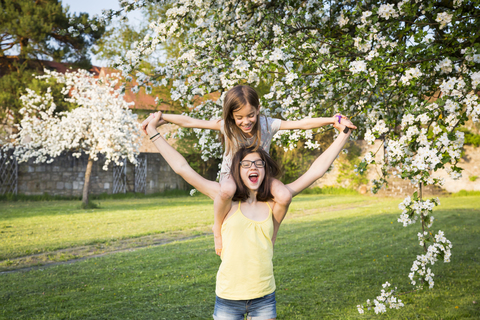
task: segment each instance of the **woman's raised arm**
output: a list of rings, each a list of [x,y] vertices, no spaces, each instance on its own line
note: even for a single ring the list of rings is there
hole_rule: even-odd
[[[346,133],[342,132],[346,125],[338,124],[338,121],[335,121],[335,126],[340,132],[339,136],[335,140],[329,147],[326,151],[321,154],[313,163],[309,169],[303,175],[293,182],[285,186],[291,191],[293,197],[308,187],[314,182],[323,176],[333,162],[344,146],[348,139],[351,133],[351,129]]]
[[[212,199],[214,199],[220,191],[220,186],[218,182],[211,181],[204,178],[192,169],[184,157],[170,145],[167,142],[157,131],[157,127],[165,123],[165,121],[161,119],[161,112],[157,112],[153,118],[149,122],[146,128],[148,136],[152,137],[156,135],[152,140],[152,141],[160,153],[175,172],[179,175],[188,183],[198,190],[200,192],[206,195]]]
[[[351,133],[350,129],[348,133],[342,133],[346,125],[339,124],[337,118],[334,123],[335,128],[340,131],[340,134],[330,147],[317,158],[306,173],[293,182],[286,185],[287,189],[291,192],[292,197],[297,195],[312,184],[316,180],[323,176],[344,146],[347,141]],[[275,203],[273,207],[274,229],[274,233],[272,241],[274,243],[280,226],[288,210],[288,206],[281,206]]]

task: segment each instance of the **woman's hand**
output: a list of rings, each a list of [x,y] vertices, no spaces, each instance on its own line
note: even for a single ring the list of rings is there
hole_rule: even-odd
[[[338,114],[334,116],[334,125],[333,123],[334,128],[340,132],[344,132],[342,131],[347,127],[353,130],[357,129],[357,127],[345,116]]]
[[[160,113],[160,119],[164,122],[159,122],[157,121],[158,124],[157,127],[162,125],[166,123],[167,122],[163,120],[162,113],[163,112],[159,111],[155,113],[151,113],[148,118],[141,123],[141,129],[147,136],[147,127],[152,120],[154,119],[156,114],[159,113]]]
[[[159,111],[153,114],[152,113],[151,119],[149,116],[149,120],[145,127],[142,127],[147,136],[151,136],[157,133],[157,129],[156,128],[168,122],[162,119],[162,112]]]

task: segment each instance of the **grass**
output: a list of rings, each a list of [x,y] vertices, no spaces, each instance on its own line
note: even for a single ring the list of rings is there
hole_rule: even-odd
[[[100,200],[123,199],[127,199],[138,198],[143,199],[147,198],[168,197],[181,197],[189,195],[189,191],[173,189],[171,190],[167,190],[163,192],[154,193],[150,194],[136,193],[128,192],[130,193],[107,194],[107,193],[89,195],[89,200]],[[41,195],[8,194],[0,195],[0,201],[46,201],[69,200],[81,200],[83,196],[70,196],[52,195],[45,193]]]
[[[108,244],[119,240],[180,231],[184,231],[186,236],[198,234],[198,232],[209,232],[213,219],[212,201],[203,195],[196,197],[187,197],[105,200],[100,202],[100,208],[85,210],[80,208],[78,201],[18,202],[0,202],[0,261],[73,247],[100,244]],[[291,215],[303,213],[309,210],[334,206],[345,206],[350,203],[367,202],[373,199],[357,197],[343,197],[316,196],[299,198],[291,206]]]
[[[442,229],[454,244],[451,264],[437,262],[433,267],[436,285],[434,289],[402,295],[406,307],[399,310],[390,310],[384,315],[359,315],[355,306],[379,295],[381,284],[387,281],[405,291],[411,291],[407,276],[414,258],[422,252],[416,238],[419,225],[404,228],[398,222],[398,199],[378,198],[358,196],[308,195],[295,198],[292,208],[280,231],[274,257],[278,319],[478,319],[480,315],[480,257],[478,240],[480,233],[480,196],[441,198],[442,206],[434,212],[436,230]],[[189,240],[86,260],[77,263],[21,272],[0,275],[2,286],[0,290],[0,319],[210,319],[214,303],[215,277],[220,261],[213,251],[213,238],[209,235]],[[172,228],[187,228],[212,223],[211,201],[199,197],[193,198],[167,199],[119,200],[102,203],[102,210],[91,212],[77,209],[60,213],[68,208],[69,202],[42,202],[32,206],[28,203],[0,204],[2,222],[20,227],[32,219],[52,219],[49,223],[76,217],[77,224],[68,224],[52,233],[72,241],[87,242],[91,235],[79,232],[75,241],[70,233],[79,226],[84,229],[95,220],[115,222],[117,228],[128,226],[138,220],[128,217],[140,209],[142,218],[151,210],[166,224],[180,219]],[[132,237],[150,230],[149,226],[137,223],[119,233],[126,237]],[[22,241],[22,236],[19,231],[11,244]],[[186,214],[191,206],[200,210]],[[170,214],[163,213],[164,206],[169,207]],[[42,242],[47,243],[48,237],[44,237]],[[196,223],[189,223],[193,216]],[[3,237],[0,245],[5,246]]]
[[[0,203],[1,216],[0,221],[0,260],[11,259],[17,257],[78,246],[93,244],[106,243],[117,240],[188,229],[192,229],[200,226],[208,226],[212,221],[211,202],[205,197],[199,198],[195,197],[191,198],[185,197],[180,200],[176,198],[161,199],[157,198],[109,200],[100,201],[100,208],[85,210],[80,208],[78,201],[64,201]]]

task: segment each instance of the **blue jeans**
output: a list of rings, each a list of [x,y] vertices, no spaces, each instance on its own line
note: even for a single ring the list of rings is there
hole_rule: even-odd
[[[276,318],[276,307],[275,292],[272,293],[260,298],[249,300],[229,300],[216,297],[215,307],[213,317],[216,320],[244,320],[245,315],[247,315],[247,319],[252,320],[264,320]]]

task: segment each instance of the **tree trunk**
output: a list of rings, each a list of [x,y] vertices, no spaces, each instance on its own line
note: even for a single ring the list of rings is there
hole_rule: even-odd
[[[85,173],[85,177],[83,191],[82,202],[82,206],[83,208],[87,208],[89,203],[89,185],[92,168],[93,163],[93,159],[89,155],[87,166]]]

